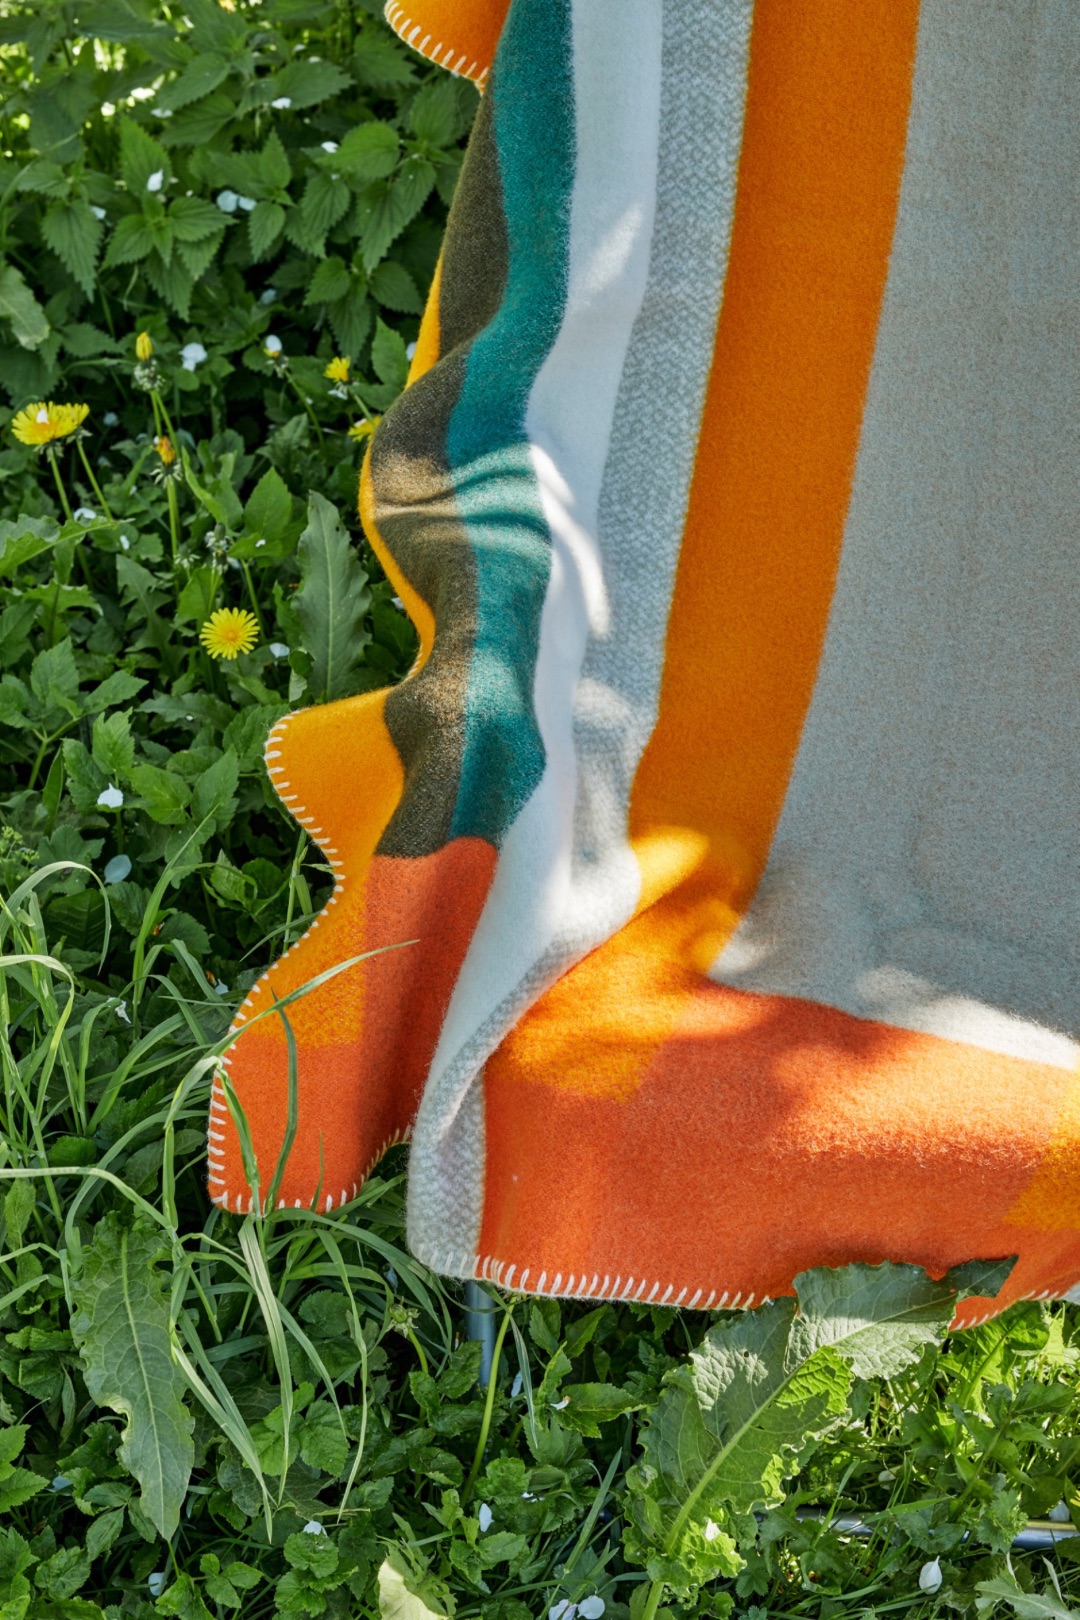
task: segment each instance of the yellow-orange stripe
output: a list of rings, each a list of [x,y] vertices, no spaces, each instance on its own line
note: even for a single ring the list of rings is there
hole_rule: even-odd
[[[903,163],[918,19],[918,0],[757,0],[751,37],[748,98],[729,264],[670,619],[657,725],[638,770],[631,799],[631,835],[662,848],[662,828],[690,829],[707,837],[712,889],[741,913],[761,876],[785,792],[819,661],[836,573],[889,257]],[[656,896],[649,850],[641,850],[646,904]]]

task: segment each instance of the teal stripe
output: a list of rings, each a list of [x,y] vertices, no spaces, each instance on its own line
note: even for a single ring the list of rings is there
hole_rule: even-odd
[[[545,756],[532,701],[542,608],[549,578],[551,546],[525,434],[525,413],[536,376],[555,340],[563,318],[567,291],[570,203],[574,165],[574,113],[571,0],[514,0],[487,93],[493,99],[495,139],[502,181],[509,263],[504,299],[494,320],[472,343],[459,400],[450,420],[446,446],[459,509],[476,561],[477,627],[469,674],[461,778],[450,837],[479,836],[497,845],[541,777]]]

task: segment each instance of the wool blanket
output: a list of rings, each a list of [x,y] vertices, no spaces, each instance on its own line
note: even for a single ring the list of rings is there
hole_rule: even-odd
[[[1080,8],[1071,0],[497,0],[390,0],[388,20],[415,49],[484,88],[408,388],[377,431],[360,486],[365,530],[420,633],[417,665],[402,685],[294,714],[273,730],[265,757],[279,795],[337,874],[327,909],[243,1002],[224,1067],[251,1131],[261,1199],[290,1141],[278,1202],[328,1211],[349,1200],[389,1145],[411,1137],[407,1229],[414,1254],[440,1272],[536,1293],[714,1308],[784,1293],[803,1267],[895,1259],[941,1271],[971,1257],[1019,1256],[1003,1295],[964,1307],[969,1322],[1018,1297],[1061,1296],[1080,1280],[1080,207]],[[255,1197],[221,1077],[212,1099],[210,1189],[219,1205],[247,1212]],[[286,1007],[297,1051],[298,1114],[288,1123],[289,1033],[272,1007],[318,975],[375,950]]]

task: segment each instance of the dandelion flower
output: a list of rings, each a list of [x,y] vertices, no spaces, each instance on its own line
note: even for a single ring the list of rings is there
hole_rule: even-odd
[[[258,623],[254,615],[249,610],[231,608],[216,610],[201,627],[199,637],[210,657],[233,660],[241,653],[249,652],[258,641]]]
[[[362,441],[373,433],[381,418],[377,417],[372,419],[364,418],[354,423],[348,430],[348,436],[358,441]]]
[[[89,413],[89,407],[83,404],[74,405],[38,402],[27,406],[12,419],[11,428],[15,437],[24,445],[43,446],[67,437],[75,433]]]
[[[350,366],[350,361],[348,357],[335,357],[325,366],[323,375],[332,381],[343,384],[349,382]]]
[[[170,439],[166,434],[154,438],[154,447],[164,467],[168,467],[176,462],[176,451]]]
[[[150,360],[153,354],[153,345],[150,335],[144,331],[139,333],[136,339],[135,350],[137,359],[142,362]]]

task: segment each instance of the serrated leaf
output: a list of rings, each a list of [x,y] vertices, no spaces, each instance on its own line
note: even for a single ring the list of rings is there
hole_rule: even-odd
[[[562,1384],[560,1395],[567,1404],[559,1410],[560,1423],[586,1436],[599,1437],[601,1432],[599,1425],[613,1420],[629,1412],[640,1410],[645,1403],[639,1398],[625,1390],[604,1383]]]
[[[394,261],[386,260],[377,267],[371,276],[371,292],[380,304],[396,312],[407,313],[420,313],[423,303],[414,281],[406,269]]]
[[[381,381],[391,387],[403,388],[407,377],[409,364],[406,352],[406,346],[400,332],[389,326],[379,318],[376,322],[376,331],[372,343],[371,355],[372,367]]]
[[[183,110],[168,122],[162,136],[163,143],[169,147],[201,145],[209,143],[236,113],[236,107],[229,93],[219,89]]]
[[[418,140],[433,147],[442,148],[451,144],[459,133],[459,113],[455,81],[450,78],[439,78],[424,85],[413,102],[409,117],[411,128]]]
[[[294,111],[318,104],[331,98],[350,85],[349,75],[342,69],[331,63],[300,60],[290,63],[273,76],[268,84],[273,93],[267,96],[267,100],[288,97]]]
[[[41,1564],[35,1572],[35,1584],[53,1601],[62,1602],[72,1597],[85,1583],[89,1577],[91,1568],[90,1557],[85,1549],[77,1547],[67,1547],[60,1549]]]
[[[184,821],[191,794],[188,784],[176,773],[150,764],[139,764],[131,770],[129,779],[133,789],[142,802],[142,806],[153,821],[166,825],[179,825]],[[65,764],[69,763],[65,748]]]
[[[83,712],[88,715],[93,715],[117,704],[125,702],[138,694],[147,683],[144,678],[137,677],[125,670],[116,670],[88,694],[84,695],[82,699]]]
[[[78,712],[78,695],[79,677],[70,638],[66,638],[55,646],[44,650],[35,657],[30,670],[30,687],[44,708],[54,704],[74,715]]]
[[[292,509],[292,496],[277,470],[271,467],[261,478],[244,506],[244,522],[248,531],[273,543],[281,538],[290,521]]]
[[[86,1549],[92,1560],[96,1560],[112,1547],[122,1530],[124,1519],[124,1508],[118,1508],[101,1515],[89,1525],[86,1535]]]
[[[239,773],[238,758],[232,750],[226,750],[198,779],[192,794],[191,813],[197,825],[210,817],[213,830],[221,831],[228,822],[236,806],[235,793]]]
[[[46,211],[41,222],[42,235],[47,245],[86,293],[92,295],[95,284],[95,270],[104,226],[84,199],[54,202]]]
[[[346,182],[329,174],[316,172],[308,179],[301,203],[301,214],[305,228],[312,239],[323,235],[343,218],[350,204],[351,192]]]
[[[197,1585],[190,1574],[183,1573],[179,1576],[158,1599],[155,1606],[160,1613],[174,1617],[178,1620],[211,1620],[210,1614],[203,1601]]]
[[[380,1620],[443,1620],[447,1611],[435,1598],[413,1574],[409,1565],[397,1548],[391,1548],[377,1575]]]
[[[358,281],[346,295],[327,306],[327,316],[340,353],[355,359],[369,333],[372,319],[372,305],[362,285]]]
[[[292,602],[304,632],[304,647],[312,659],[311,688],[318,701],[330,701],[349,695],[370,637],[364,622],[370,601],[365,571],[334,506],[315,491],[309,497],[308,524],[300,538],[298,550],[302,583]]]
[[[161,1233],[139,1221],[128,1229],[111,1213],[98,1218],[91,1240],[83,1247],[81,1267],[72,1281],[74,1308],[70,1327],[79,1351],[88,1392],[97,1403],[123,1415],[125,1422],[119,1458],[142,1486],[141,1507],[164,1538],[169,1539],[176,1530],[194,1459],[192,1438],[193,1420],[183,1404],[184,1379],[172,1356],[168,1285],[156,1268],[164,1248]]]
[[[54,520],[43,517],[20,516],[13,521],[0,519],[0,577],[12,575],[23,564],[48,549],[54,542],[59,532]]]
[[[370,186],[361,198],[357,213],[357,224],[361,234],[364,269],[370,274],[386,255],[393,243],[421,208],[434,185],[435,173],[433,166],[424,159],[410,158],[392,179]]]
[[[142,214],[134,214],[125,217],[119,223],[108,245],[103,263],[103,268],[138,262],[146,258],[154,250],[155,238]]]
[[[214,204],[195,197],[179,197],[170,205],[169,216],[175,239],[179,242],[200,242],[211,236],[220,237],[226,228],[226,217]]]
[[[26,349],[33,350],[39,348],[49,336],[51,328],[45,313],[18,268],[10,263],[0,262],[0,317],[10,322],[13,335],[17,344]]]
[[[6,1472],[0,1479],[0,1512],[7,1512],[24,1504],[40,1493],[48,1484],[47,1479],[28,1469],[19,1467]]]
[[[282,205],[273,201],[263,200],[258,202],[255,209],[249,214],[247,226],[250,246],[253,259],[259,261],[270,253],[281,234],[286,220],[286,211]]]
[[[203,53],[190,60],[177,78],[158,92],[155,98],[155,105],[175,112],[203,98],[220,86],[231,70],[230,65],[223,57],[214,53]]]
[[[1052,1597],[1023,1591],[1017,1583],[1010,1565],[1007,1574],[976,1583],[976,1590],[980,1595],[976,1600],[976,1609],[983,1614],[1002,1602],[1007,1603],[1019,1620],[1080,1620],[1077,1611],[1067,1607],[1058,1592]]]
[[[163,177],[161,194],[171,177],[171,166],[166,150],[130,117],[120,120],[120,159],[121,175],[129,193],[140,202],[148,195],[147,184],[152,175],[160,171]]]
[[[397,132],[389,125],[380,121],[371,121],[357,126],[346,134],[333,158],[334,168],[359,183],[366,184],[389,176],[397,166],[400,150],[400,141]]]
[[[129,712],[122,710],[117,710],[107,716],[99,714],[93,722],[91,752],[93,760],[108,778],[113,781],[127,774],[134,762],[134,739],[131,733]]]
[[[339,255],[330,255],[317,265],[304,301],[306,305],[322,302],[327,303],[344,297],[350,290],[353,284],[352,274]]]

